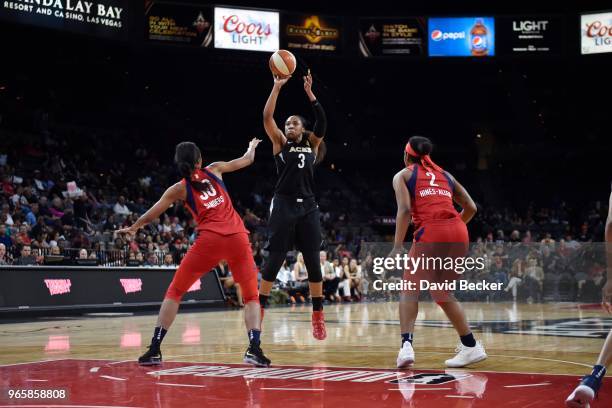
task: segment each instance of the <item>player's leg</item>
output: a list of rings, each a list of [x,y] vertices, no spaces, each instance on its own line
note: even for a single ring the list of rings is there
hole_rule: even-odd
[[[267,305],[271,290],[277,275],[286,257],[287,252],[293,243],[295,216],[291,210],[291,203],[282,198],[274,197],[271,204],[270,215],[268,222],[268,241],[266,248],[269,252],[268,259],[263,269],[259,290],[259,300],[262,311],[262,319],[264,310]]]
[[[318,207],[313,199],[311,208],[307,209],[306,214],[300,218],[296,224],[295,231],[296,245],[303,255],[306,268],[308,273],[309,289],[312,302],[312,327],[313,337],[319,340],[324,340],[326,337],[326,330],[324,321],[323,306],[323,281],[320,263],[320,253],[321,241],[320,219]]]
[[[476,340],[470,328],[464,311],[461,305],[455,298],[453,294],[446,291],[430,292],[432,297],[445,313],[459,335],[459,343],[457,347],[457,354],[452,358],[445,361],[446,366],[453,368],[463,367],[483,360],[487,358],[484,348],[480,342]],[[465,257],[468,251],[468,245],[469,239],[466,225],[460,219],[447,225],[433,226],[429,227],[430,233],[427,239],[431,247],[428,251],[435,256],[456,258]],[[434,271],[435,275],[440,282],[453,279],[457,279],[460,275],[452,271]]]
[[[260,347],[261,325],[261,310],[259,300],[259,294],[257,286],[257,269],[252,254],[250,245],[247,234],[234,234],[228,238],[228,244],[225,257],[236,282],[241,287],[242,301],[244,304],[244,314],[245,324],[249,340],[249,346],[244,356],[244,362],[258,366],[269,366],[271,362],[264,354]]]
[[[413,348],[414,328],[418,313],[418,300],[419,292],[406,292],[400,293],[399,310],[400,322],[401,340],[401,344],[396,363],[398,368],[409,368],[415,361],[415,353]]]
[[[612,363],[612,329],[608,335],[595,366],[594,366],[591,374],[584,377],[581,382],[568,397],[566,401],[566,406],[573,408],[581,408],[588,407],[590,402],[594,399],[601,385],[607,369]]]
[[[201,235],[196,242],[187,253],[181,262],[167,291],[160,310],[149,348],[139,359],[139,364],[144,365],[153,365],[160,364],[162,359],[161,348],[161,344],[166,334],[173,322],[177,314],[182,297],[198,278],[204,274],[212,270],[219,260],[216,256],[212,257],[206,254],[215,254],[212,239],[204,239]]]
[[[415,360],[415,352],[413,346],[414,332],[415,324],[418,314],[418,301],[420,292],[419,287],[419,282],[426,272],[422,270],[414,271],[404,270],[403,280],[413,284],[414,290],[404,290],[400,295],[399,306],[401,345],[396,362],[398,368],[407,368],[414,364]],[[417,252],[417,245],[413,244],[408,255],[410,257],[414,257]]]

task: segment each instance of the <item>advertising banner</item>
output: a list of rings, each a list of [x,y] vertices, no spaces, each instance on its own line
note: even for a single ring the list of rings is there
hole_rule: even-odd
[[[275,12],[247,9],[235,9],[216,7],[214,13],[214,48],[259,51],[275,51],[279,49],[279,13]]]
[[[427,32],[424,19],[420,18],[408,17],[409,18],[363,19],[360,22],[359,45],[360,54],[365,57],[388,56],[402,56],[421,55],[425,54],[425,37]]]
[[[430,18],[428,26],[428,40],[429,55],[435,57],[442,56],[459,57],[464,56],[483,57],[495,55],[495,25],[494,18],[490,17],[465,17],[461,18]]]

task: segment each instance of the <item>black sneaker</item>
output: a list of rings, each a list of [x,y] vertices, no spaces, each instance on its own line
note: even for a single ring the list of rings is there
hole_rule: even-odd
[[[270,367],[271,361],[264,354],[260,346],[256,344],[251,343],[246,351],[243,359],[244,363],[251,364],[257,367]]]
[[[151,346],[149,346],[147,351],[143,355],[139,357],[138,361],[139,365],[145,366],[158,365],[162,364],[162,354],[159,348],[155,349]]]

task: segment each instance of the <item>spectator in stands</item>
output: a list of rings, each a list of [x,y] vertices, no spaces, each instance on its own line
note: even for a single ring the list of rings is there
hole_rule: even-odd
[[[493,282],[504,283],[504,287],[508,281],[508,274],[506,269],[504,265],[502,257],[496,254],[493,258],[493,262],[490,268],[490,277]]]
[[[350,286],[353,297],[358,301],[362,300],[361,286],[362,274],[361,270],[361,266],[358,264],[357,259],[351,259],[349,263]]]
[[[511,292],[512,296],[514,302],[516,302],[518,294],[518,288],[522,285],[524,272],[523,269],[523,261],[519,258],[514,260],[512,267],[508,284],[504,290],[507,292]]]
[[[282,289],[286,289],[288,285],[289,287],[290,282],[294,281],[294,277],[293,272],[289,266],[287,260],[285,259],[279,270],[277,277],[277,282]]]
[[[18,265],[35,265],[36,263],[36,259],[32,254],[30,245],[22,245],[20,253],[21,253],[21,255],[14,264]]]
[[[44,263],[44,255],[43,255],[41,250],[37,248],[31,248],[32,256],[33,256],[35,260],[35,264],[39,265],[43,265]]]
[[[296,295],[296,299],[303,303],[307,298],[309,294],[308,275],[304,261],[303,255],[300,251],[297,256],[296,262],[293,268],[293,277],[296,282],[295,288],[297,292]]]
[[[126,200],[124,196],[120,195],[122,196],[119,196],[113,208],[114,213],[120,216],[124,217],[129,215],[132,213],[126,204]]]
[[[55,245],[56,246],[51,246],[50,250],[50,254],[56,256],[61,255],[61,250],[59,246]]]
[[[341,300],[338,294],[338,286],[340,279],[336,275],[334,268],[331,263],[327,259],[327,251],[320,251],[320,262],[321,270],[323,278],[323,286],[324,298],[332,302],[339,301]]]
[[[241,288],[234,280],[228,265],[226,261],[222,261],[214,268],[223,286],[226,297],[229,302],[234,306],[244,307]]]
[[[0,224],[0,243],[4,244],[7,249],[10,249],[13,243],[8,229],[5,224]]]
[[[37,223],[37,219],[39,215],[39,205],[37,202],[33,202],[29,208],[29,211],[27,211],[27,207],[23,207],[27,212],[25,217],[28,224],[33,226]]]
[[[79,252],[79,257],[77,258],[83,260],[88,259],[88,254],[87,249],[83,248],[81,248]]]
[[[7,265],[9,264],[7,256],[6,246],[2,243],[0,243],[0,265]]]
[[[4,204],[3,203],[2,208],[0,215],[0,222],[2,222],[8,226],[10,226],[9,227],[14,225],[14,221],[10,213],[10,208],[8,204]]]
[[[339,287],[340,292],[341,290],[341,295],[344,300],[350,302],[351,300],[351,278],[349,268],[349,257],[343,257],[342,262],[339,266],[338,270],[339,274],[338,276],[340,280]]]
[[[176,267],[173,256],[171,253],[166,253],[164,257],[163,264],[164,267],[172,268]]]
[[[542,269],[538,264],[538,259],[535,257],[530,257],[527,262],[527,266],[525,269],[525,282],[529,294],[528,299],[529,302],[535,301],[540,302],[542,298],[544,277],[544,273]]]
[[[155,252],[149,252],[147,255],[146,262],[143,264],[146,266],[159,266],[158,258]]]

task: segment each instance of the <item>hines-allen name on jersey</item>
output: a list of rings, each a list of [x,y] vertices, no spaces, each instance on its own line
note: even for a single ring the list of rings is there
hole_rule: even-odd
[[[216,207],[224,202],[224,198],[223,196],[219,196],[219,197],[207,203],[204,203],[204,206],[208,209],[210,209]]]
[[[289,152],[308,153],[312,153],[312,148],[308,147],[302,147],[298,146],[296,147],[292,146],[289,151]]]
[[[425,188],[427,189],[422,189],[418,191],[420,197],[433,196],[445,196],[451,198],[452,198],[452,195],[450,191],[444,189],[436,188]]]

